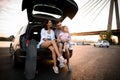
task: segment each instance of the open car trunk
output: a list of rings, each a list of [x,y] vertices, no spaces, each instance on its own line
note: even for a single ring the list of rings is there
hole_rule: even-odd
[[[41,29],[43,28],[42,25],[36,24],[35,26],[34,23],[30,24],[29,25],[28,36],[29,40],[30,40],[34,39],[38,45],[39,42],[41,37],[40,32],[41,34]],[[47,48],[37,48],[37,53],[38,51],[37,55],[44,59],[51,59],[52,58],[51,53],[51,51]],[[68,50],[70,51],[70,58],[72,55],[72,50]],[[66,57],[64,53],[63,55],[66,60]]]
[[[42,26],[38,25],[33,25],[35,26],[32,25],[28,25],[30,26],[28,34],[28,37],[31,41],[31,39],[35,39],[38,43],[40,40],[41,36],[40,33],[42,32],[40,32],[42,28]],[[31,28],[31,26],[32,26],[32,27]]]
[[[27,9],[28,18],[29,22],[39,21],[38,18],[43,18],[54,20],[61,20],[61,21],[65,19],[66,16],[67,18],[67,16],[71,19],[74,17],[78,10],[78,7],[74,0],[23,0],[22,6],[22,10]],[[51,14],[59,16],[59,18],[56,18],[50,15],[48,15],[48,13]],[[41,13],[33,14],[33,11],[37,11]],[[44,13],[46,14],[43,14]]]

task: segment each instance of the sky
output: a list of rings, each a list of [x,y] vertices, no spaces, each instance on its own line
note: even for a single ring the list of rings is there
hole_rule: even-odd
[[[101,0],[103,1],[99,0],[74,0],[78,3],[79,9],[79,10],[77,14],[76,15],[73,20],[70,21],[67,17],[67,19],[65,23],[71,23],[67,25],[71,27],[77,27],[75,28],[71,28],[71,32],[79,32],[94,31],[103,30],[107,30],[108,18],[109,13],[110,1],[109,2],[100,13],[101,8],[104,8],[102,7],[106,4],[102,5],[101,5],[103,2],[108,3],[104,1],[109,1],[107,0]],[[117,28],[116,25],[115,11],[114,9],[113,16],[112,29],[116,29]],[[94,9],[91,8],[94,6],[92,6],[95,1],[101,1],[101,3]],[[87,2],[90,1],[92,2],[88,2],[92,4],[90,5],[88,5],[83,7],[83,5]],[[120,0],[117,1],[119,1],[119,5],[120,4]],[[98,15],[99,12],[100,14]],[[118,6],[120,7],[120,5]],[[89,11],[90,13],[88,13]],[[100,6],[100,9],[99,7]],[[91,9],[91,12],[90,11]]]
[[[108,17],[109,11],[110,1],[104,8],[104,9],[100,12],[101,8],[105,5],[100,5],[104,2],[109,0],[102,0],[103,1],[94,9],[92,9],[92,5],[96,6],[92,3],[95,3],[95,1],[101,1],[101,0],[75,0],[78,5],[79,9],[75,17],[71,20],[67,17],[63,22],[63,25],[67,25],[68,26],[71,33],[78,32],[96,31],[101,30],[106,30],[107,28]],[[21,27],[27,25],[27,18],[26,11],[21,12],[21,6],[22,0],[0,0],[0,33],[5,34],[9,36],[12,35],[16,35],[16,34]],[[116,26],[115,13],[113,13],[114,17],[113,15],[112,29],[116,29]],[[91,2],[91,5],[85,4],[87,5],[83,7],[83,5],[87,2],[89,1],[90,4]],[[120,1],[118,0],[119,1],[119,5],[120,3]],[[100,14],[98,15],[99,12]],[[120,5],[118,6],[120,7]],[[89,15],[88,13],[89,11]],[[6,5],[3,5],[4,4]]]

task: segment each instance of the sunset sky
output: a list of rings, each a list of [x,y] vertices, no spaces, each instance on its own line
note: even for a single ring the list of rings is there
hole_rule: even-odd
[[[65,19],[63,23],[63,25],[65,25],[69,26],[70,32],[85,32],[90,31],[105,30],[107,29],[107,25],[108,19],[109,9],[110,3],[109,1],[108,3],[100,13],[100,11],[101,9],[104,5],[102,5],[100,4],[105,3],[103,2],[107,3],[106,0],[102,0],[102,2],[94,9],[93,10],[91,6],[91,9],[89,7],[92,5],[96,5],[92,3],[96,3],[93,1],[100,1],[98,0],[74,0],[77,2],[79,9],[79,10],[75,17],[71,20],[68,18]],[[26,11],[22,12],[21,10],[21,6],[22,0],[0,0],[0,33],[5,34],[9,36],[10,35],[16,35],[17,31],[21,28],[20,27],[27,25],[27,18]],[[114,12],[113,16],[114,14],[113,18],[113,22],[112,29],[116,29],[116,25],[115,14]],[[83,5],[87,2],[90,1],[88,2],[92,4],[90,5],[90,4],[86,6],[83,7]],[[99,7],[100,5],[102,7],[100,9]],[[89,9],[90,10],[92,11],[89,12]],[[118,0],[119,1],[119,5],[120,3],[120,1]],[[99,12],[100,14],[98,15]],[[118,6],[120,7],[120,5]],[[89,13],[88,15],[88,11]],[[107,0],[108,1],[110,0]],[[3,5],[4,4],[6,5]]]

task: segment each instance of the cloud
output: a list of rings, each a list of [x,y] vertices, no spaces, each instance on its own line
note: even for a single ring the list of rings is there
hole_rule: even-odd
[[[0,32],[5,34],[9,35],[13,34],[11,35],[16,35],[16,34],[21,27],[27,24],[27,16],[26,11],[21,12],[23,11],[21,11],[21,6],[22,0],[6,0],[6,2],[0,0],[0,2],[5,4],[7,5],[3,5],[1,9],[2,9],[0,12]]]

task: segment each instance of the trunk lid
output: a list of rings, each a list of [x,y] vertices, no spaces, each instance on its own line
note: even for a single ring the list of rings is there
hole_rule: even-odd
[[[59,20],[64,20],[67,16],[71,19],[75,16],[78,10],[78,7],[75,1],[73,0],[28,0],[30,1],[26,0],[23,0],[22,5],[22,10],[27,9],[28,19],[30,22],[39,21],[40,18],[43,19]]]

